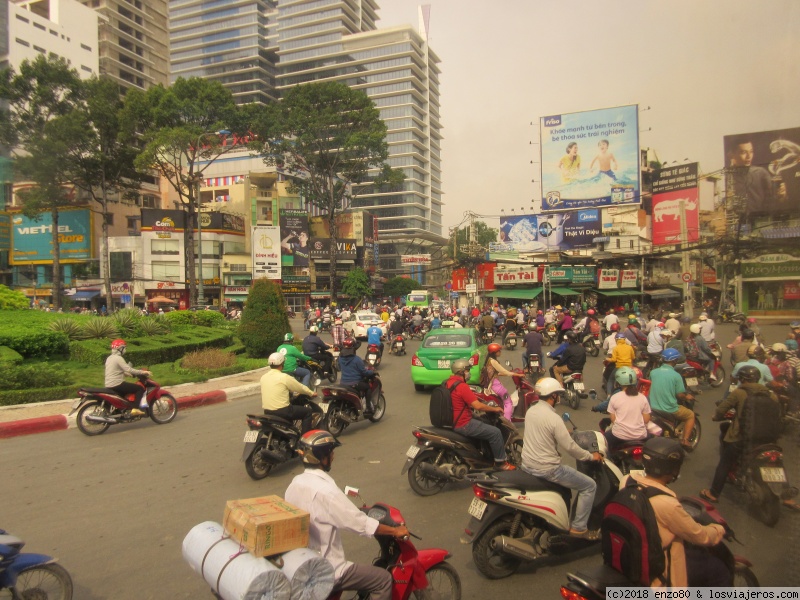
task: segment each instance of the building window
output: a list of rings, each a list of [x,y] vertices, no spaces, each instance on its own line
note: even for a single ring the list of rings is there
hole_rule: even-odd
[[[127,227],[129,235],[138,235],[138,229],[139,217],[127,217],[126,219],[127,223]]]
[[[106,213],[105,216],[106,225],[113,226],[114,222],[114,214],[112,213]]]
[[[178,255],[180,252],[180,244],[179,240],[167,239],[153,239],[151,242],[151,254],[156,255]]]
[[[31,21],[25,17],[21,15],[17,14],[15,18],[25,23],[29,23]]]
[[[46,50],[45,49],[35,45],[34,44],[33,49],[42,54],[46,54]]]
[[[133,278],[132,269],[132,252],[110,252],[110,270],[114,275],[114,280],[129,280]]]
[[[152,264],[152,276],[154,280],[164,280],[181,281],[180,262],[168,262],[154,261]]]
[[[86,50],[91,52],[92,50],[93,49],[89,46],[85,44],[81,43],[80,45],[82,49]]]
[[[619,238],[618,237],[615,241],[616,247],[618,249],[622,248],[621,247],[621,242]]]
[[[229,270],[232,272],[245,272],[248,270],[246,264],[233,263],[229,265]]]
[[[47,29],[44,25],[34,22],[33,25],[34,27],[44,31],[47,31]]]
[[[26,41],[19,38],[16,38],[16,43],[25,47],[30,47],[30,46],[29,42]]]
[[[81,65],[81,70],[86,71],[84,72],[92,73],[92,69],[91,68],[84,65]]]

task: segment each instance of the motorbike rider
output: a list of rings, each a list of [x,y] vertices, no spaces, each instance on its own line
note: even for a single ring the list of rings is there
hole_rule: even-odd
[[[493,335],[494,331],[494,319],[491,315],[490,311],[486,310],[483,315],[480,319],[479,324],[479,328],[482,333],[486,335]]]
[[[514,407],[510,396],[507,390],[497,377],[502,376],[512,377],[514,374],[501,365],[498,359],[502,351],[502,347],[496,343],[488,344],[488,355],[480,376],[480,384],[484,389],[488,389],[502,400],[503,411],[505,418],[510,420],[512,416]]]
[[[320,339],[318,335],[318,330],[316,326],[312,326],[309,331],[309,335],[304,338],[302,346],[303,353],[322,365],[325,373],[332,373],[332,356],[329,351],[331,347]]]
[[[321,410],[317,407],[316,411],[312,407],[306,404],[307,400],[304,398],[302,403],[292,404],[291,399],[291,393],[301,394],[310,397],[315,395],[314,391],[300,383],[293,377],[283,372],[286,357],[280,351],[270,354],[268,361],[270,368],[260,379],[263,414],[277,416],[293,422],[298,419],[302,419],[302,432],[309,431],[313,425],[313,416],[317,411],[321,416]]]
[[[606,330],[610,331],[613,324],[619,325],[619,318],[615,313],[614,309],[609,309],[608,313],[603,319],[603,324]]]
[[[543,337],[539,331],[536,322],[531,321],[528,332],[523,339],[522,346],[526,351],[522,354],[523,367],[528,368],[529,354],[537,354],[539,357],[540,369],[544,370],[544,356],[542,351]]]
[[[695,323],[690,326],[690,334],[689,339],[684,342],[687,349],[687,357],[705,364],[705,367],[709,374],[710,380],[716,380],[715,369],[716,358],[707,343],[701,334],[701,326]]]
[[[676,335],[680,329],[680,322],[677,317],[679,316],[676,313],[672,312],[668,314],[668,318],[665,323],[666,328],[670,330]]]
[[[343,343],[339,358],[339,363],[341,371],[341,385],[349,386],[357,390],[360,396],[365,399],[365,408],[364,412],[365,416],[371,416],[373,413],[373,407],[368,393],[370,386],[367,380],[375,377],[376,372],[366,367],[364,361],[356,353],[356,343],[352,338],[348,338]]]
[[[557,380],[559,384],[563,385],[563,375],[571,373],[582,372],[586,362],[587,357],[586,350],[580,342],[578,335],[571,331],[566,334],[568,344],[569,344],[554,366],[550,368],[550,374]]]
[[[578,495],[573,519],[569,531],[570,535],[593,540],[599,539],[599,532],[587,530],[587,526],[596,488],[595,480],[562,463],[560,451],[567,452],[577,460],[585,461],[589,460],[602,461],[602,455],[597,452],[591,453],[577,445],[570,435],[565,424],[554,410],[565,390],[557,380],[546,377],[539,380],[535,385],[535,390],[539,397],[539,402],[531,406],[526,413],[523,444],[521,469],[532,475],[577,491]]]
[[[383,336],[383,330],[376,325],[373,325],[367,329],[367,346],[374,345],[378,346],[378,350],[379,356],[382,356],[384,345],[382,340]]]
[[[700,330],[701,335],[706,342],[710,343],[715,341],[715,324],[713,320],[708,317],[707,313],[703,312],[698,316],[701,332]]]
[[[283,371],[299,379],[304,386],[308,387],[311,379],[311,371],[303,367],[297,365],[297,359],[305,361],[312,359],[298,350],[294,345],[294,337],[292,333],[287,333],[284,337],[284,343],[277,348],[277,352],[283,354],[286,358]]]
[[[343,326],[342,318],[338,317],[334,319],[334,324],[331,330],[332,341],[334,346],[341,348],[343,342],[347,334]]]
[[[634,315],[629,315],[626,329],[624,331],[625,336],[634,348],[635,349],[641,346],[645,346],[647,342],[647,338],[639,327],[638,321]]]
[[[726,347],[731,350],[731,363],[734,365],[747,360],[747,354],[748,350],[755,342],[755,336],[754,332],[745,326],[744,326],[739,337],[730,344],[729,343]]]
[[[653,581],[652,587],[685,587],[689,586],[728,587],[732,585],[732,573],[722,561],[698,546],[715,546],[724,538],[725,530],[723,526],[715,523],[705,526],[698,523],[684,510],[675,493],[668,486],[678,478],[685,454],[677,441],[669,438],[655,437],[645,442],[643,449],[643,460],[645,475],[629,475],[642,486],[656,488],[660,493],[649,499],[657,520],[662,547],[665,553],[665,560],[668,571]],[[623,490],[629,479],[624,478],[620,486]]]
[[[386,535],[401,538],[408,536],[409,532],[405,525],[389,526],[380,523],[357,508],[338,486],[329,474],[334,458],[334,449],[342,445],[329,432],[316,429],[303,434],[298,445],[298,452],[302,455],[305,468],[304,472],[294,477],[285,492],[285,501],[309,513],[310,518],[308,547],[320,553],[334,568],[334,591],[349,590],[369,593],[369,597],[375,600],[392,600],[393,575],[387,570],[373,565],[357,564],[346,560],[340,534],[342,530],[365,536]]]
[[[800,399],[798,396],[797,375],[797,370],[789,359],[789,351],[787,345],[782,343],[776,343],[771,346],[772,357],[769,359],[768,365],[774,378],[773,388],[780,389],[789,400],[787,410],[791,413],[796,413],[798,409],[798,402]]]
[[[606,391],[609,398],[612,396],[615,385],[615,371],[627,367],[631,368],[636,357],[636,353],[633,347],[629,343],[623,332],[616,333],[616,343],[611,353],[611,357],[607,361],[613,364],[613,370],[609,370],[606,382]]]
[[[651,409],[647,397],[638,391],[638,378],[634,369],[630,367],[622,367],[617,369],[614,377],[621,390],[612,396],[607,409],[614,427],[606,430],[605,434],[611,449],[627,441],[633,441],[644,440],[648,437],[647,424],[650,420]]]
[[[516,336],[517,332],[517,323],[515,317],[516,311],[513,318],[512,316],[507,316],[504,322],[504,328],[502,340],[504,344],[508,335],[513,332]],[[509,310],[509,315],[511,314],[511,310]]]
[[[747,351],[748,358],[746,361],[736,364],[732,372],[731,377],[735,379],[738,378],[738,373],[741,368],[748,365],[752,365],[760,371],[761,375],[759,382],[764,385],[770,384],[774,379],[769,367],[764,364],[766,358],[766,354],[763,348],[754,344],[749,347]]]
[[[515,466],[508,463],[502,435],[499,429],[473,417],[472,409],[493,412],[502,413],[503,409],[496,406],[490,406],[480,401],[472,391],[467,383],[470,373],[471,365],[467,359],[457,359],[451,363],[452,376],[444,383],[451,391],[451,399],[454,417],[454,431],[465,436],[488,441],[491,448],[495,463],[495,467],[499,470],[516,470]]]
[[[143,399],[146,387],[137,383],[132,383],[124,381],[125,376],[136,377],[143,375],[150,376],[151,372],[147,370],[141,370],[135,369],[123,359],[126,349],[126,342],[122,339],[116,339],[111,342],[111,353],[105,363],[105,372],[104,387],[111,389],[124,398],[131,394],[135,394],[135,404],[138,408],[131,409],[130,416],[142,416],[146,413],[140,408],[147,408],[147,403]]]
[[[559,314],[557,324],[557,328],[559,332],[565,333],[571,331],[573,327],[573,319],[569,311],[562,308]]]
[[[665,341],[662,334],[666,329],[665,323],[658,322],[647,335],[647,347],[648,361],[646,369],[649,370],[660,361],[660,354],[665,348]]]
[[[397,318],[393,316],[394,317],[390,317],[389,331],[391,332],[392,336],[402,335],[404,330],[403,322],[401,318]]]
[[[683,357],[678,351],[668,347],[661,353],[662,365],[652,370],[650,374],[651,384],[649,401],[652,409],[671,414],[680,421],[684,423],[683,438],[680,443],[684,448],[691,448],[690,438],[695,422],[695,416],[693,411],[679,404],[679,400],[694,400],[693,394],[687,393],[682,376],[674,369],[675,365],[683,361]]]

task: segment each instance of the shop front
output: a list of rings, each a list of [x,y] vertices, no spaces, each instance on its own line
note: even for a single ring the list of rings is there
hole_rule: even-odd
[[[249,286],[225,286],[223,289],[223,306],[228,310],[235,308],[240,310],[244,308],[244,303],[246,302],[249,291]]]
[[[742,310],[748,314],[763,315],[790,313],[800,310],[800,257],[782,253],[762,255],[750,260],[743,260],[741,264],[742,294]]]
[[[146,297],[146,307],[149,312],[156,312],[161,308],[165,310],[168,308],[182,310],[187,310],[190,306],[189,292],[186,288],[186,284],[169,281],[163,281],[161,282],[153,282],[145,289]],[[164,302],[163,300],[168,300],[171,302]]]
[[[287,307],[298,314],[305,310],[306,307],[310,305],[310,301],[309,297],[311,290],[310,276],[283,276],[281,283],[281,287]]]

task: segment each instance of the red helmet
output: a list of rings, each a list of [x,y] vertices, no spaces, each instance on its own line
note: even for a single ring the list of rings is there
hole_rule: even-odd
[[[116,339],[111,342],[111,350],[114,350],[126,347],[126,343],[125,340],[121,339]]]
[[[595,313],[594,309],[589,308],[587,312],[588,315],[594,315]]]
[[[491,354],[501,351],[502,347],[498,344],[497,343],[493,343],[488,345],[488,353]]]
[[[619,329],[619,324],[617,323],[613,323],[610,327],[610,331],[618,331]]]
[[[342,347],[351,349],[355,348],[355,340],[351,338],[346,338],[342,343]]]

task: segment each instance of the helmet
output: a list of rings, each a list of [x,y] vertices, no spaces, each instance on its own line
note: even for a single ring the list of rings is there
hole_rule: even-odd
[[[122,353],[126,350],[126,344],[125,340],[121,339],[116,339],[111,342],[111,351],[118,350]]]
[[[790,340],[786,340],[785,345],[786,345],[788,350],[793,351],[799,350],[798,349],[798,345],[795,339],[788,339]]]
[[[535,321],[531,321],[528,326],[529,330],[533,331],[537,329],[537,325]]]
[[[746,322],[749,323],[755,323],[756,321],[757,320],[753,317],[748,317]]]
[[[698,318],[700,321],[704,321],[708,319],[708,315],[705,313],[701,313]]]
[[[737,379],[743,382],[747,382],[754,383],[759,381],[761,377],[761,373],[757,367],[752,365],[746,365],[737,370]]]
[[[594,309],[588,309],[587,314],[590,315],[594,315],[595,313]]]
[[[615,331],[619,331],[619,324],[617,323],[613,323],[610,327],[610,331],[614,332]]]
[[[662,437],[653,437],[644,444],[642,457],[645,471],[647,476],[656,476],[671,475],[677,479],[684,459],[685,454],[679,442],[674,439]]]
[[[351,338],[347,338],[343,340],[342,345],[343,348],[354,349],[356,344],[354,339]]]
[[[561,305],[557,305],[553,308],[555,308],[555,310],[563,310],[563,307]]]
[[[691,322],[691,318],[687,316],[682,316],[680,319],[680,323],[685,324],[687,324]]]
[[[664,337],[672,337],[675,335],[673,331],[667,328],[665,328],[661,330],[660,335]]]
[[[498,344],[497,343],[493,343],[488,345],[488,353],[491,354],[501,351],[502,347]]]
[[[667,348],[661,352],[661,357],[663,361],[668,362],[678,361],[681,357],[681,353],[677,349],[673,348]]]
[[[628,316],[628,320],[631,321],[636,321],[636,316],[635,314],[631,314]]]
[[[762,360],[765,355],[763,348],[757,344],[753,344],[748,348],[747,353],[748,357],[755,358],[758,360]]]
[[[537,315],[542,315],[543,313],[544,312],[540,309],[538,310],[537,311]],[[800,328],[800,323],[797,324],[798,328]]]
[[[291,333],[286,333],[284,337],[284,342],[293,342],[294,338],[293,334],[290,332]]]
[[[666,327],[664,322],[658,322],[656,326],[661,329],[664,329]]]
[[[578,339],[578,335],[574,332],[569,330],[565,336],[565,338],[568,342],[573,343],[577,341]]]
[[[747,329],[742,332],[742,340],[753,340],[755,337],[755,333],[752,329]]]
[[[772,352],[777,353],[784,353],[788,352],[788,349],[786,345],[782,343],[774,343],[771,348]]]
[[[795,329],[800,329],[800,321],[794,321],[796,322],[792,322],[790,325],[791,328],[797,330]]]
[[[566,391],[560,383],[555,379],[548,376],[537,381],[534,388],[540,398],[546,398],[555,393],[562,393]]]
[[[309,333],[312,334],[316,333],[318,332],[318,328],[315,326],[311,326],[309,329]]]
[[[626,338],[625,334],[621,332],[617,332],[616,336],[615,334],[615,339],[626,339]]]
[[[279,352],[271,353],[268,359],[268,364],[271,366],[279,366],[284,364],[285,360],[285,355]]]
[[[694,334],[699,334],[701,330],[701,328],[699,324],[695,323],[690,326],[690,332]]]
[[[610,310],[609,308],[608,314],[614,314],[614,312],[615,312],[613,308],[611,308]]]
[[[304,464],[319,465],[321,460],[330,455],[335,448],[341,446],[341,443],[328,432],[323,430],[316,429],[306,432],[300,439],[298,445],[298,452],[302,455]]]
[[[634,370],[630,367],[622,367],[616,370],[615,379],[618,384],[623,387],[637,385],[638,381],[637,375]]]
[[[677,317],[677,314],[673,312],[670,312],[668,316],[673,319]]]
[[[451,365],[451,372],[454,374],[461,374],[465,371],[469,370],[471,367],[470,361],[466,359],[458,359],[453,361]]]

